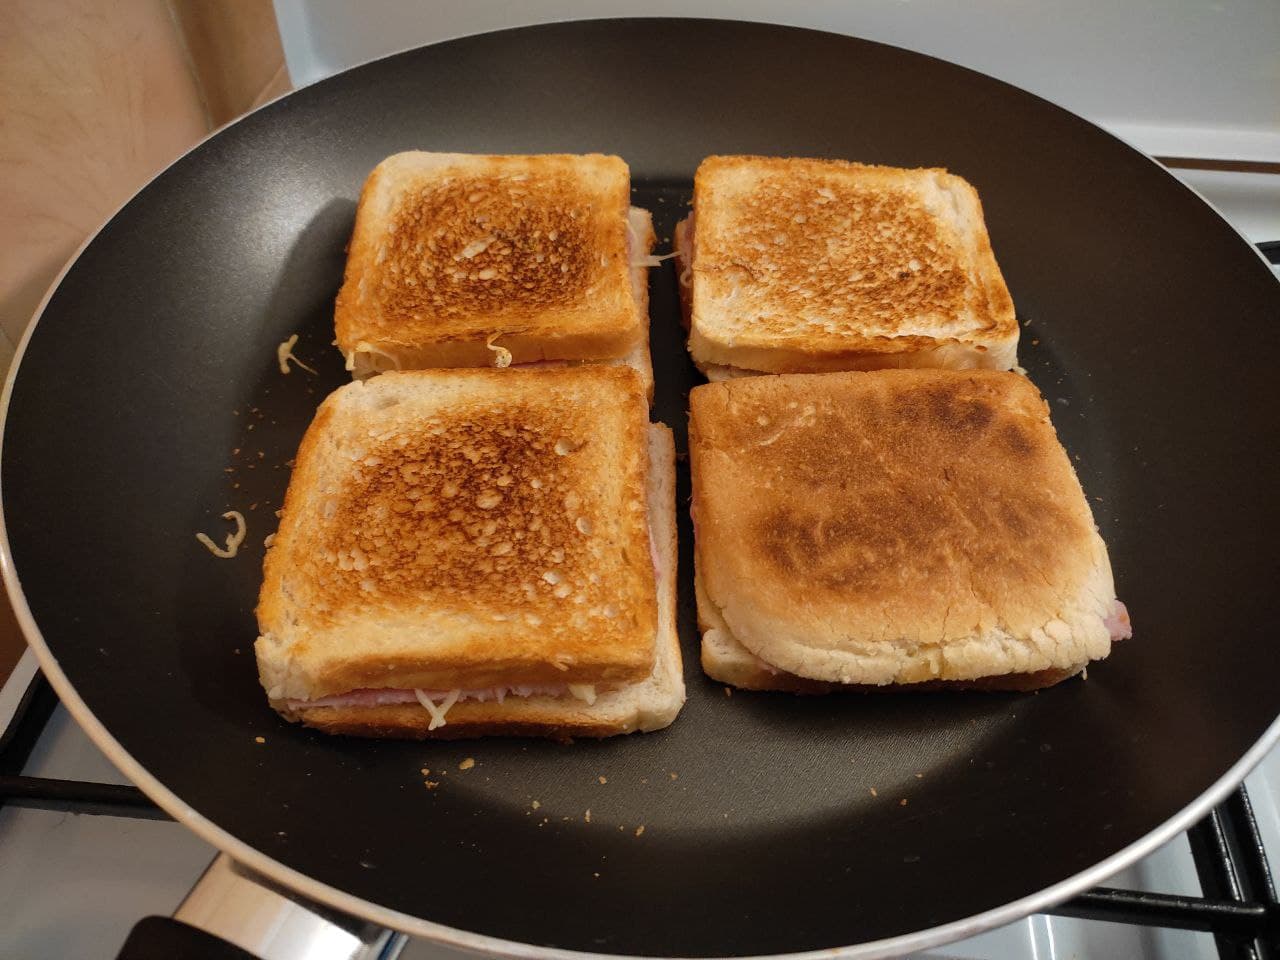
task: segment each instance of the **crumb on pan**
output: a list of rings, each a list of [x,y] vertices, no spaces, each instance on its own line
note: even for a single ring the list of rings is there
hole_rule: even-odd
[[[534,799],[531,804],[532,809],[536,810],[541,807],[541,803],[536,799]]]
[[[872,787],[870,789],[870,795],[873,797],[877,797],[878,795],[876,788]]]
[[[436,789],[439,785],[439,781],[425,780],[424,784],[428,790],[432,790]]]
[[[636,827],[634,835],[637,837],[639,837],[643,835],[645,831],[645,827],[643,824]]]
[[[899,802],[900,807],[901,806],[905,806],[909,803],[907,798],[902,798]]]
[[[254,739],[255,743],[260,744],[265,744],[265,738],[261,736],[256,736]]]
[[[607,779],[604,775],[600,775],[597,779],[601,785],[607,784]]]
[[[214,556],[225,559],[235,557],[246,533],[246,522],[242,513],[233,510],[222,513],[222,518],[235,521],[237,528],[235,532],[227,535],[225,542],[225,548],[220,548],[203,532],[196,533],[196,539],[205,546]]]
[[[467,757],[459,765],[459,770],[463,770],[463,771],[471,769],[475,766],[476,762],[473,758]]]

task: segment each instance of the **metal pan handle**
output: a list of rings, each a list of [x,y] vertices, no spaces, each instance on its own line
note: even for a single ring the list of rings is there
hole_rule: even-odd
[[[407,941],[406,936],[355,919],[299,897],[219,854],[171,918],[149,917],[136,924],[116,960],[156,960],[180,956],[204,960],[395,960]]]

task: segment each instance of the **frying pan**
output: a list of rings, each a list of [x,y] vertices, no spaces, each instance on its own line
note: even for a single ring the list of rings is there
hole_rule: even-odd
[[[176,819],[272,880],[359,917],[453,944],[524,958],[565,950],[655,956],[779,954],[842,948],[844,957],[884,956],[963,936],[1050,905],[1102,880],[1187,826],[1240,780],[1278,735],[1277,459],[1273,359],[1280,354],[1280,290],[1264,264],[1216,213],[1144,156],[1072,114],[991,78],[899,49],[823,33],[754,24],[687,20],[613,20],[541,26],[461,39],[378,60],[291,94],[218,133],[161,174],[101,228],[51,294],[8,385],[2,468],[7,583],[31,642],[64,702],[113,760]],[[697,668],[688,518],[681,524],[680,617],[690,701],[669,731],[570,745],[510,740],[426,744],[331,738],[285,723],[267,708],[251,655],[262,546],[288,479],[287,463],[319,399],[347,379],[332,340],[332,308],[361,181],[381,157],[408,148],[486,152],[607,151],[630,161],[636,202],[653,209],[663,239],[684,212],[696,163],[709,153],[833,156],[902,166],[943,165],[974,182],[1023,326],[1022,362],[1045,394],[1093,506],[1137,633],[1081,679],[1034,695],[728,695]],[[652,276],[656,414],[684,439],[687,390],[696,381],[679,330],[671,264]],[[213,559],[192,534],[222,534],[221,512],[243,510],[250,532],[238,559]],[[279,374],[274,347],[293,332],[319,375]]]

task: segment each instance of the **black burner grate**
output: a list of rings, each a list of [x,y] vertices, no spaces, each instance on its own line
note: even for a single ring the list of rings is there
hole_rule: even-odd
[[[1187,834],[1204,896],[1198,897],[1132,891],[1100,887],[1053,908],[1050,913],[1078,918],[1209,932],[1214,934],[1219,954],[1225,960],[1280,960],[1280,907],[1267,856],[1247,793],[1242,785]],[[0,806],[6,804],[67,812],[166,820],[169,816],[134,786],[24,776],[22,771],[58,700],[42,673],[36,673],[0,740]]]

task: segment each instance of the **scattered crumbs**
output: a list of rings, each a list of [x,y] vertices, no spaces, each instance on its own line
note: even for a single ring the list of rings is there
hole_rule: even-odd
[[[471,769],[475,766],[475,762],[474,758],[468,757],[463,760],[459,765],[459,770],[463,770],[463,771]]]
[[[678,779],[678,774],[675,772],[671,772],[669,776],[672,781],[674,781]]]
[[[918,771],[915,775],[916,780],[917,779],[923,779],[923,773],[919,772]]]
[[[425,767],[420,770],[422,776],[426,776],[430,775],[430,769]]]
[[[598,782],[602,785],[607,784],[607,778],[602,775],[598,777]]]
[[[232,467],[226,467],[228,468],[224,468],[224,473],[234,473],[236,468]]]
[[[1104,502],[1104,498],[1100,496],[1096,495],[1094,497],[1095,501],[1100,502]]]
[[[238,410],[233,409],[233,415],[238,416],[240,415],[240,411]]]
[[[436,789],[439,785],[439,781],[425,780],[424,783],[428,790],[432,790]]]
[[[1023,326],[1024,328],[1030,326],[1032,322],[1032,318],[1028,318],[1023,322]]]
[[[876,788],[872,787],[870,789],[870,795],[873,797],[877,797],[878,795]]]
[[[1033,346],[1037,346],[1041,343],[1039,339],[1033,339],[1031,342]]]
[[[591,811],[588,807],[584,814],[584,820],[587,824],[591,822]]]
[[[254,424],[251,423],[247,425],[247,429],[251,432],[254,428]]]
[[[546,824],[550,822],[548,817],[544,817],[542,821],[543,824]]]
[[[256,510],[258,504],[259,503],[255,502],[249,506],[249,510],[252,511]]]
[[[640,778],[640,783],[643,784],[647,784],[649,780],[645,777],[641,777],[643,778]]]
[[[1088,680],[1088,671],[1086,666],[1081,672],[1081,676],[1082,680]]]
[[[236,482],[232,484],[233,489],[239,489],[240,485],[238,482]]]
[[[257,456],[259,460],[263,460],[265,457],[264,451],[260,450],[257,452]]]
[[[724,693],[726,697],[732,697],[732,688],[727,686],[724,689]]]
[[[261,736],[258,736],[254,738],[255,743],[260,744],[265,744],[265,738]]]
[[[541,805],[540,800],[534,799],[531,804],[531,808],[535,810],[540,809]]]
[[[448,774],[448,770],[446,769],[441,769],[440,773],[443,777],[444,776]]]
[[[562,822],[568,822],[570,818],[567,816],[563,816],[562,818]]]
[[[1060,405],[1064,406],[1068,406],[1070,402],[1066,397],[1060,397],[1056,398],[1056,402]]]
[[[645,831],[645,825],[640,825],[635,829],[634,836],[639,837],[643,835]]]
[[[902,798],[899,802],[899,806],[906,806],[908,803],[908,799],[906,798]]]
[[[239,655],[241,653],[241,649],[239,648],[233,648],[233,654]]]
[[[232,454],[233,452],[233,456],[241,454],[240,453],[240,449],[242,449],[238,447],[233,449]]]
[[[593,872],[593,877],[597,878],[601,877],[599,872]]]

